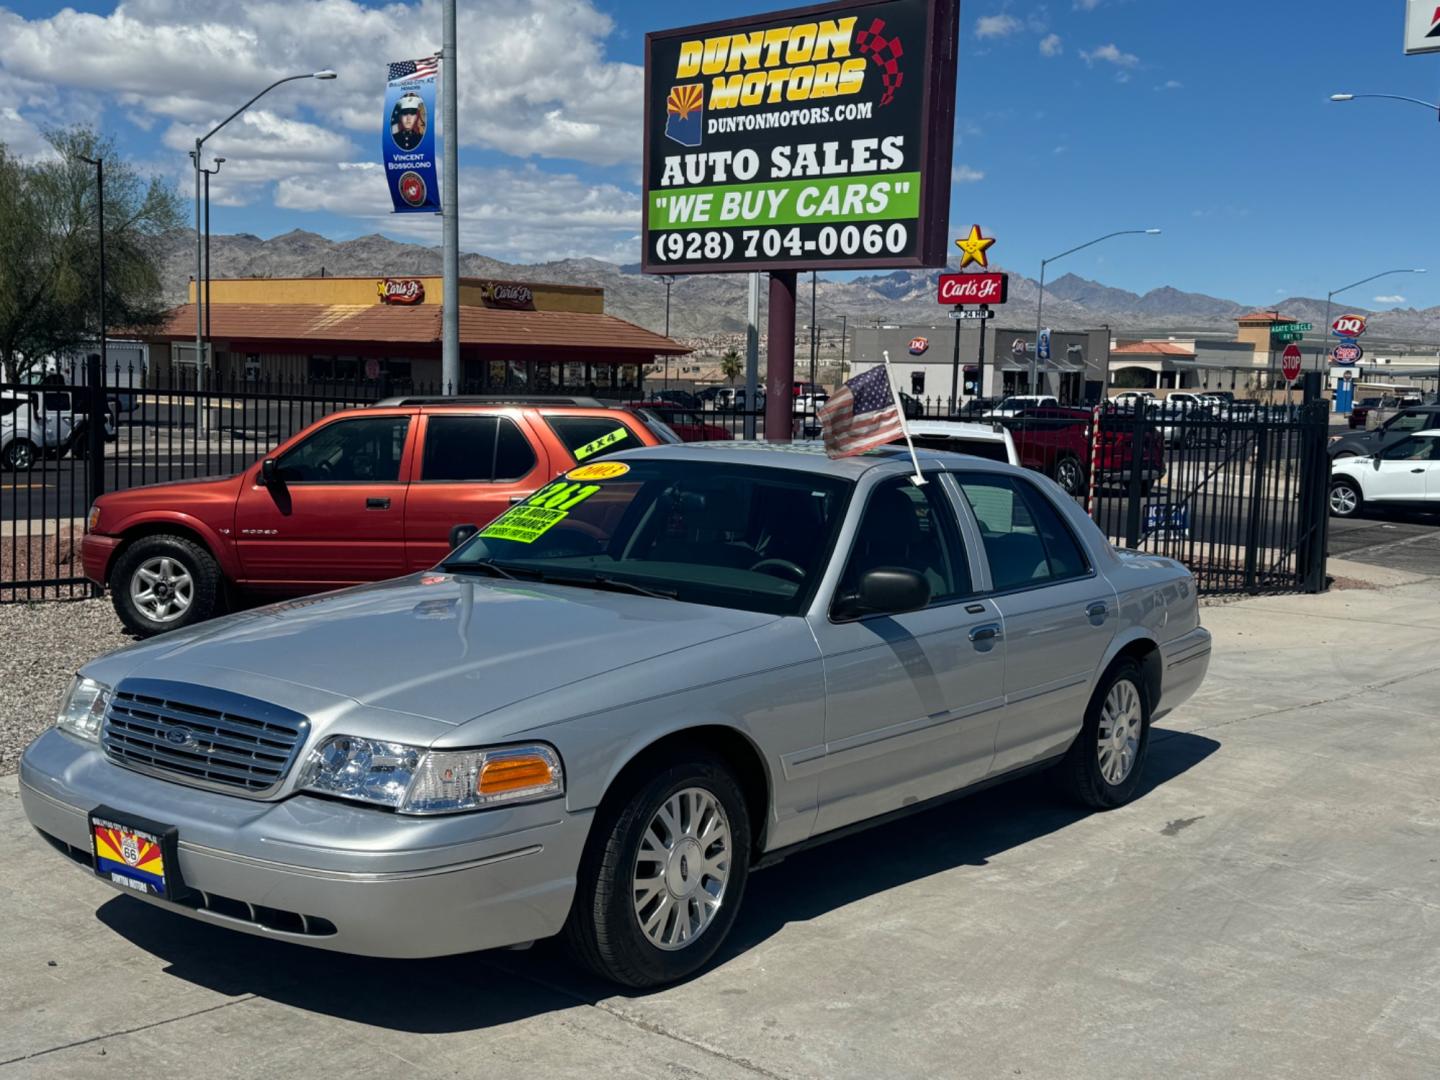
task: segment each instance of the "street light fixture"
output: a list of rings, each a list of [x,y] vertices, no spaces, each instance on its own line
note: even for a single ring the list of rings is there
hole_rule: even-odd
[[[1159,235],[1162,230],[1158,228],[1121,230],[1112,232],[1072,248],[1048,259],[1042,259],[1037,304],[1036,341],[1030,364],[1029,381],[1029,391],[1033,394],[1038,392],[1039,343],[1043,325],[1043,306],[1045,275],[1048,264],[1084,249],[1112,238],[1125,235]]]
[[[334,80],[338,73],[327,68],[319,71],[289,76],[277,80],[256,94],[204,135],[196,138],[194,148],[191,152],[195,174],[196,273],[195,277],[196,299],[196,353],[197,391],[203,390],[205,384],[204,335],[204,322],[201,292],[204,261],[202,226],[202,154],[203,144],[269,92],[284,83],[305,79]],[[205,427],[204,408],[197,411],[197,429],[203,432]]]
[[[1382,94],[1369,94],[1337,93],[1330,95],[1329,101],[1339,103],[1349,102],[1360,99],[1379,99],[1394,100],[1419,105],[1437,114],[1437,119],[1440,119],[1440,104],[1402,95]]]

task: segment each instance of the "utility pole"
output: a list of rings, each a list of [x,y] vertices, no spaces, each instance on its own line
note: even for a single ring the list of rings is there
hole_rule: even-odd
[[[211,293],[210,286],[212,278],[211,268],[210,185],[210,177],[219,171],[226,158],[217,156],[214,160],[214,169],[201,169],[204,174],[203,189],[204,214],[203,269],[205,325],[203,344],[208,348],[212,332],[211,321]]]
[[[455,394],[459,392],[461,373],[459,341],[458,258],[458,158],[460,142],[458,131],[458,81],[456,35],[456,0],[444,0],[442,56],[442,117],[445,136],[442,191],[443,276],[442,289],[442,394]]]
[[[756,414],[758,375],[758,352],[759,272],[750,272],[748,284],[746,357],[746,407],[744,411],[744,438],[753,441],[756,436]]]

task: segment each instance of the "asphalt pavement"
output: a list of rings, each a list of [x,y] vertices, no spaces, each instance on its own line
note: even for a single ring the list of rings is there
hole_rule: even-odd
[[[0,778],[0,927],[0,1078],[129,1076],[229,1078],[384,1072],[409,1076],[779,1078],[1088,1077],[1405,1078],[1433,1077],[1440,1057],[1440,802],[1434,701],[1440,696],[1440,581],[1407,577],[1408,584],[1236,601],[1203,609],[1217,642],[1210,677],[1195,699],[1156,728],[1143,797],[1111,814],[1087,814],[1057,799],[1037,777],[807,852],[753,877],[733,936],[712,968],[679,987],[627,995],[578,973],[553,946],[419,962],[369,961],[238,935],[124,898],[38,841],[21,816],[14,777]],[[1349,584],[1365,577],[1363,564],[1337,563]],[[1357,662],[1356,640],[1385,639]]]

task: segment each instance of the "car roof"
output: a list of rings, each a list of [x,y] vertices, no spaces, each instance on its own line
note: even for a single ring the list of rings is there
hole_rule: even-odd
[[[829,458],[820,442],[786,443],[736,440],[725,442],[703,442],[632,449],[612,456],[611,460],[625,459],[686,460],[769,467],[856,480],[872,470],[884,469],[898,473],[914,472],[910,452],[905,446],[884,446],[859,455],[835,459]],[[916,448],[916,456],[924,465],[949,466],[957,465],[1012,468],[1002,463],[957,453]]]

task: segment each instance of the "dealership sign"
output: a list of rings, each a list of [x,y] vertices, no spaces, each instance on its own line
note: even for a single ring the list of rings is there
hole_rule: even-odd
[[[1331,351],[1331,360],[1335,365],[1345,367],[1353,366],[1363,358],[1364,350],[1357,342],[1352,339],[1337,344]]]
[[[964,304],[1004,304],[1008,297],[1008,273],[978,273],[974,274],[944,274],[939,278],[938,293],[938,302],[945,305]]]
[[[1347,314],[1339,317],[1331,325],[1331,335],[1354,340],[1364,334],[1367,327],[1367,320],[1365,316],[1356,314]]]
[[[751,270],[942,266],[946,260],[959,0],[837,0],[829,4],[648,34],[646,40],[644,137],[643,270],[655,273]]]
[[[381,304],[414,305],[423,303],[425,294],[423,282],[417,279],[401,279],[388,278],[377,281],[377,291]]]
[[[1407,6],[1405,30],[1405,54],[1418,54],[1440,51],[1440,4],[1435,0],[1407,0]]]

